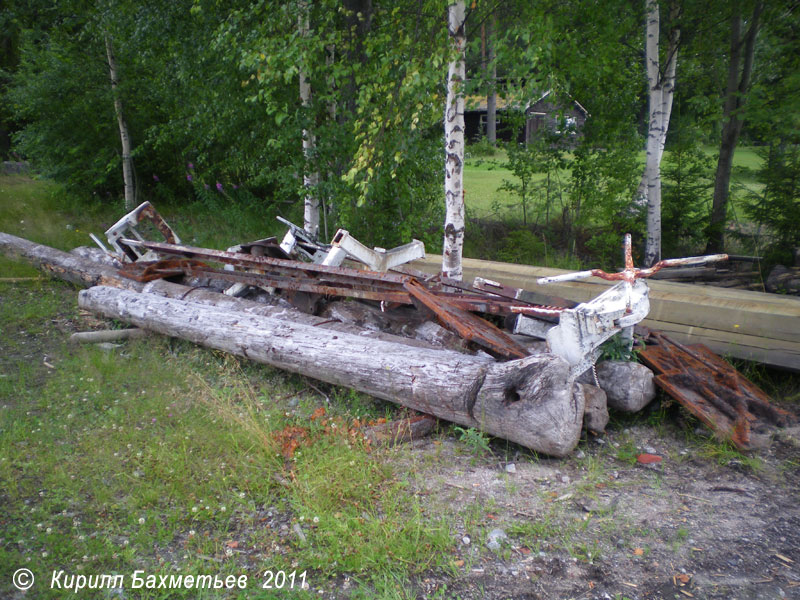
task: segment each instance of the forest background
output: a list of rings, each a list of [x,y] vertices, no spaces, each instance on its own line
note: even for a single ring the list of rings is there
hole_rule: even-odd
[[[366,243],[386,247],[421,238],[430,252],[441,251],[445,215],[443,122],[449,65],[459,58],[447,12],[460,2],[359,0],[303,2],[180,0],[169,3],[119,0],[46,2],[9,0],[0,11],[0,152],[6,160],[28,160],[39,175],[63,183],[65,201],[115,207],[150,199],[168,213],[215,214],[221,235],[203,243],[225,245],[237,242],[224,229],[259,238],[280,231],[277,214],[302,223],[305,198],[313,197],[320,207],[320,238],[329,238],[341,226]],[[800,247],[800,114],[795,101],[800,83],[800,12],[795,0],[730,2],[586,0],[525,2],[476,0],[464,6],[466,78],[457,91],[470,103],[498,94],[502,127],[524,126],[524,109],[545,93],[582,104],[590,116],[578,135],[551,131],[526,144],[481,138],[467,140],[465,255],[555,266],[609,266],[619,261],[621,233],[632,231],[643,263],[648,235],[647,198],[642,199],[655,84],[674,90],[662,144],[661,252],[665,257],[724,250],[765,255],[767,264],[792,262],[792,250]],[[653,9],[661,9],[654,81],[652,47]],[[736,167],[723,171],[736,150]]]

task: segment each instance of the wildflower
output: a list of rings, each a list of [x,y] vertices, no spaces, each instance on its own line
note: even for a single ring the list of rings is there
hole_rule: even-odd
[[[193,530],[189,530],[189,536],[192,537],[194,536],[196,532],[192,529]]]
[[[187,181],[191,182],[193,179],[191,174],[187,174],[186,177]]]
[[[189,162],[187,165],[187,167],[189,170],[193,170],[194,168],[194,167],[193,163]]]
[[[52,533],[52,529],[51,527],[47,527],[46,529],[46,533],[48,534]]]
[[[37,529],[41,530],[42,528],[43,530],[43,525],[44,524],[41,523],[37,524]]]
[[[220,511],[222,512],[225,512],[227,510],[225,505],[223,505],[220,507]]]
[[[154,181],[157,182],[159,182],[160,181],[158,176],[155,174],[152,175]]]
[[[193,506],[191,510],[193,513],[197,513],[198,512],[198,508],[197,506]]]
[[[318,522],[319,524],[319,518],[318,516],[314,516],[313,519],[313,523],[317,524]]]
[[[48,552],[47,551],[43,551],[45,552],[42,552],[42,557],[45,558],[48,556]]]
[[[144,517],[140,517],[138,520],[139,524],[141,525],[145,523],[145,519]]]
[[[223,190],[223,185],[219,182],[217,182],[216,185],[217,190],[220,192],[224,191]]]

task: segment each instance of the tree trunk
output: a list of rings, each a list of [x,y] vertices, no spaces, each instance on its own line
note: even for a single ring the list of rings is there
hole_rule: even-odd
[[[660,165],[663,154],[673,102],[679,38],[680,31],[675,22],[678,16],[678,8],[676,3],[672,4],[670,17],[673,24],[668,47],[664,72],[660,69],[659,46],[660,20],[658,0],[647,0],[646,52],[646,61],[649,89],[649,123],[646,164],[643,178],[637,193],[640,202],[647,201],[647,233],[644,263],[649,266],[661,260],[661,188]]]
[[[190,341],[337,385],[341,385],[469,427],[474,427],[549,455],[565,456],[579,441],[584,409],[583,393],[570,378],[568,364],[560,358],[547,354],[501,363],[488,358],[440,350],[415,349],[412,353],[407,346],[341,333],[335,335],[315,327],[283,320],[267,318],[107,287],[96,287],[79,292],[79,306],[111,318],[124,320],[142,328]]]
[[[482,25],[482,38],[483,44],[482,51],[484,78],[488,81],[487,100],[486,131],[486,139],[492,146],[496,145],[496,107],[497,101],[496,84],[496,71],[495,52],[493,38],[496,25],[496,17],[493,13],[487,24]]]
[[[316,145],[316,138],[311,128],[304,128],[302,135],[302,142],[304,159],[303,180],[305,192],[304,201],[304,229],[310,236],[317,238],[319,231],[319,201],[316,195],[319,182],[319,174],[312,166]],[[308,79],[307,65],[304,59],[301,59],[299,75],[299,87],[302,106],[306,108],[310,108],[312,94],[311,85]],[[310,7],[307,0],[301,0],[300,4],[301,10],[298,23],[299,35],[304,38],[309,36],[309,17]]]
[[[725,245],[725,231],[731,174],[734,154],[743,123],[742,113],[750,83],[754,58],[755,44],[763,2],[756,2],[748,31],[744,39],[741,38],[742,18],[740,10],[731,17],[731,37],[729,66],[723,114],[723,125],[718,163],[715,178],[712,209],[708,231],[708,240],[705,253],[714,253],[723,252]]]
[[[466,39],[464,26],[465,16],[465,0],[458,0],[448,6],[448,29],[451,40],[453,56],[448,68],[447,99],[444,122],[445,132],[445,203],[446,207],[442,272],[445,276],[458,280],[462,279],[462,254],[465,225],[463,179],[464,145],[464,105],[465,53]]]
[[[112,92],[115,112],[117,119],[121,142],[124,188],[124,206],[126,211],[131,211],[136,205],[136,193],[134,169],[132,155],[132,146],[126,122],[124,116],[122,103],[118,89],[117,67],[113,51],[112,42],[110,36],[106,35],[105,40]]]

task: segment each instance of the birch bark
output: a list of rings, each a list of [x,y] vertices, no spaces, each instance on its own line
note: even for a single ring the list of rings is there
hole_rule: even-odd
[[[303,182],[305,192],[304,199],[304,229],[310,236],[317,238],[319,230],[319,201],[315,194],[319,181],[319,173],[312,168],[312,161],[316,146],[316,138],[311,128],[303,128],[302,141],[304,159]],[[311,85],[308,79],[307,66],[302,58],[299,73],[299,87],[302,106],[308,108],[311,104],[312,92]],[[307,1],[303,0],[300,3],[301,13],[298,19],[298,27],[301,38],[306,38],[309,34],[309,5]]]
[[[124,118],[123,108],[118,88],[117,66],[110,36],[105,35],[105,43],[115,112],[117,119],[121,142],[124,189],[124,206],[126,211],[132,210],[136,205],[136,198],[135,179],[132,155],[132,145],[126,122]]]
[[[442,271],[444,275],[458,280],[462,279],[462,254],[465,225],[463,179],[464,145],[464,96],[463,85],[465,77],[465,53],[466,39],[464,26],[465,16],[465,1],[459,0],[448,5],[448,29],[453,51],[453,57],[449,65],[448,74],[446,108],[444,117],[445,137],[445,209],[446,207]]]
[[[661,71],[659,53],[660,15],[658,0],[646,0],[647,14],[646,37],[646,59],[649,93],[649,120],[646,165],[639,191],[643,196],[639,202],[647,201],[647,233],[645,253],[645,263],[650,266],[661,259],[661,185],[660,170],[673,102],[680,30],[675,23],[679,10],[677,3],[673,3],[670,13],[670,19],[673,23],[663,72]]]

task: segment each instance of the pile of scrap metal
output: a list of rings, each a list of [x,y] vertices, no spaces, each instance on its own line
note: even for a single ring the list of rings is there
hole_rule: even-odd
[[[270,238],[221,250],[186,246],[149,203],[144,203],[105,232],[110,248],[93,236],[105,253],[120,264],[114,275],[105,268],[102,278],[81,277],[87,285],[103,284],[80,293],[79,303],[84,308],[164,334],[183,338],[335,384],[344,385],[465,426],[475,427],[547,454],[561,457],[575,448],[583,428],[601,432],[608,420],[607,405],[636,411],[655,396],[652,371],[632,362],[623,369],[629,380],[608,379],[610,368],[594,367],[605,341],[618,334],[630,349],[634,341],[634,329],[649,312],[647,278],[664,267],[702,264],[726,259],[725,255],[666,260],[649,269],[636,269],[632,263],[630,235],[625,237],[625,269],[618,274],[594,270],[541,279],[540,284],[595,276],[620,282],[589,302],[577,304],[537,291],[515,289],[481,278],[470,284],[416,271],[407,264],[424,256],[424,246],[419,240],[390,250],[368,248],[341,229],[327,245],[285,220],[288,230],[282,241]],[[676,374],[674,364],[647,358],[661,373],[654,381],[712,427],[746,448],[756,417],[779,425],[790,419],[761,398],[746,401],[746,416],[737,395],[752,390],[740,381],[703,405],[687,393],[689,374],[697,374],[698,362]],[[631,395],[637,390],[640,397],[635,403],[617,402],[618,395]],[[154,232],[164,241],[148,241]]]

